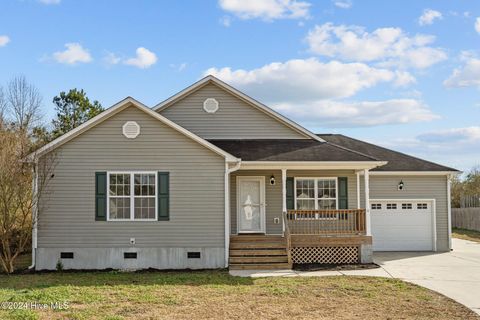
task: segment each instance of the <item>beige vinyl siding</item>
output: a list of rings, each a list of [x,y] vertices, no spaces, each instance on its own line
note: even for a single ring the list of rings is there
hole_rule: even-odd
[[[448,251],[448,223],[447,200],[447,180],[446,176],[404,176],[400,175],[396,176],[386,176],[370,175],[370,199],[436,199],[436,217],[437,251]],[[364,205],[364,193],[363,176],[361,182],[361,201],[363,207]],[[405,184],[404,190],[397,190],[398,184],[402,180]]]
[[[230,192],[231,230],[232,234],[237,234],[237,201],[236,176],[265,176],[266,224],[266,230],[267,234],[282,234],[282,175],[280,170],[240,170],[231,174],[230,181]],[[356,175],[352,170],[327,171],[323,170],[287,170],[287,177],[347,177],[348,189],[348,206],[351,210],[357,208]],[[274,175],[276,182],[272,187],[269,181],[272,174]],[[277,216],[280,220],[279,225],[273,222]]]
[[[307,137],[247,103],[217,86],[211,83],[204,86],[160,112],[164,116],[190,131],[206,139],[302,139]],[[208,98],[215,98],[219,104],[219,108],[216,113],[210,114],[203,110],[203,102]]]
[[[130,238],[136,238],[136,247],[224,247],[224,174],[225,162],[223,158],[133,106],[115,115],[57,149],[57,162],[54,178],[49,186],[49,198],[43,203],[44,207],[39,218],[38,247],[80,247],[84,248],[121,247],[128,247]],[[170,221],[138,222],[94,221],[95,188],[95,171],[122,171],[170,171]],[[122,134],[122,125],[127,121],[135,121],[141,126],[141,134],[135,139],[127,139]]]

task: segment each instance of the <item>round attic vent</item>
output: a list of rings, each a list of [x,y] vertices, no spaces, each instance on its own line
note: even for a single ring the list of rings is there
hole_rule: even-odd
[[[217,100],[213,98],[208,98],[204,101],[203,105],[203,109],[208,113],[215,113],[219,108],[219,104]]]
[[[128,121],[123,125],[122,130],[123,134],[126,138],[133,139],[137,137],[140,133],[140,126],[134,121]]]

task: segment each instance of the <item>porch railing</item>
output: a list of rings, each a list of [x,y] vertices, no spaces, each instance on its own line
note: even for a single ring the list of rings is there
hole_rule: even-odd
[[[285,227],[288,231],[289,235],[323,235],[328,236],[343,235],[365,235],[366,233],[365,223],[366,219],[366,209],[341,209],[339,210],[289,210],[285,215],[284,223],[287,225]]]

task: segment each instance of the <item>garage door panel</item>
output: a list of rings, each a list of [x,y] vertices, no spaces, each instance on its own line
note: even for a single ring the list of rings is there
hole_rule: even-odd
[[[371,200],[372,207],[371,214],[371,222],[373,241],[373,250],[378,251],[429,251],[433,250],[433,202],[424,200],[405,200],[399,199],[394,201],[390,200]],[[417,203],[422,203],[418,207]]]

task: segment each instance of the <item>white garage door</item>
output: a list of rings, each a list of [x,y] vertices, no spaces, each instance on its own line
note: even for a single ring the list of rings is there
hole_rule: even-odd
[[[433,225],[434,213],[434,202],[423,200],[371,200],[371,228],[373,240],[373,251],[430,251],[434,250],[434,229]]]

